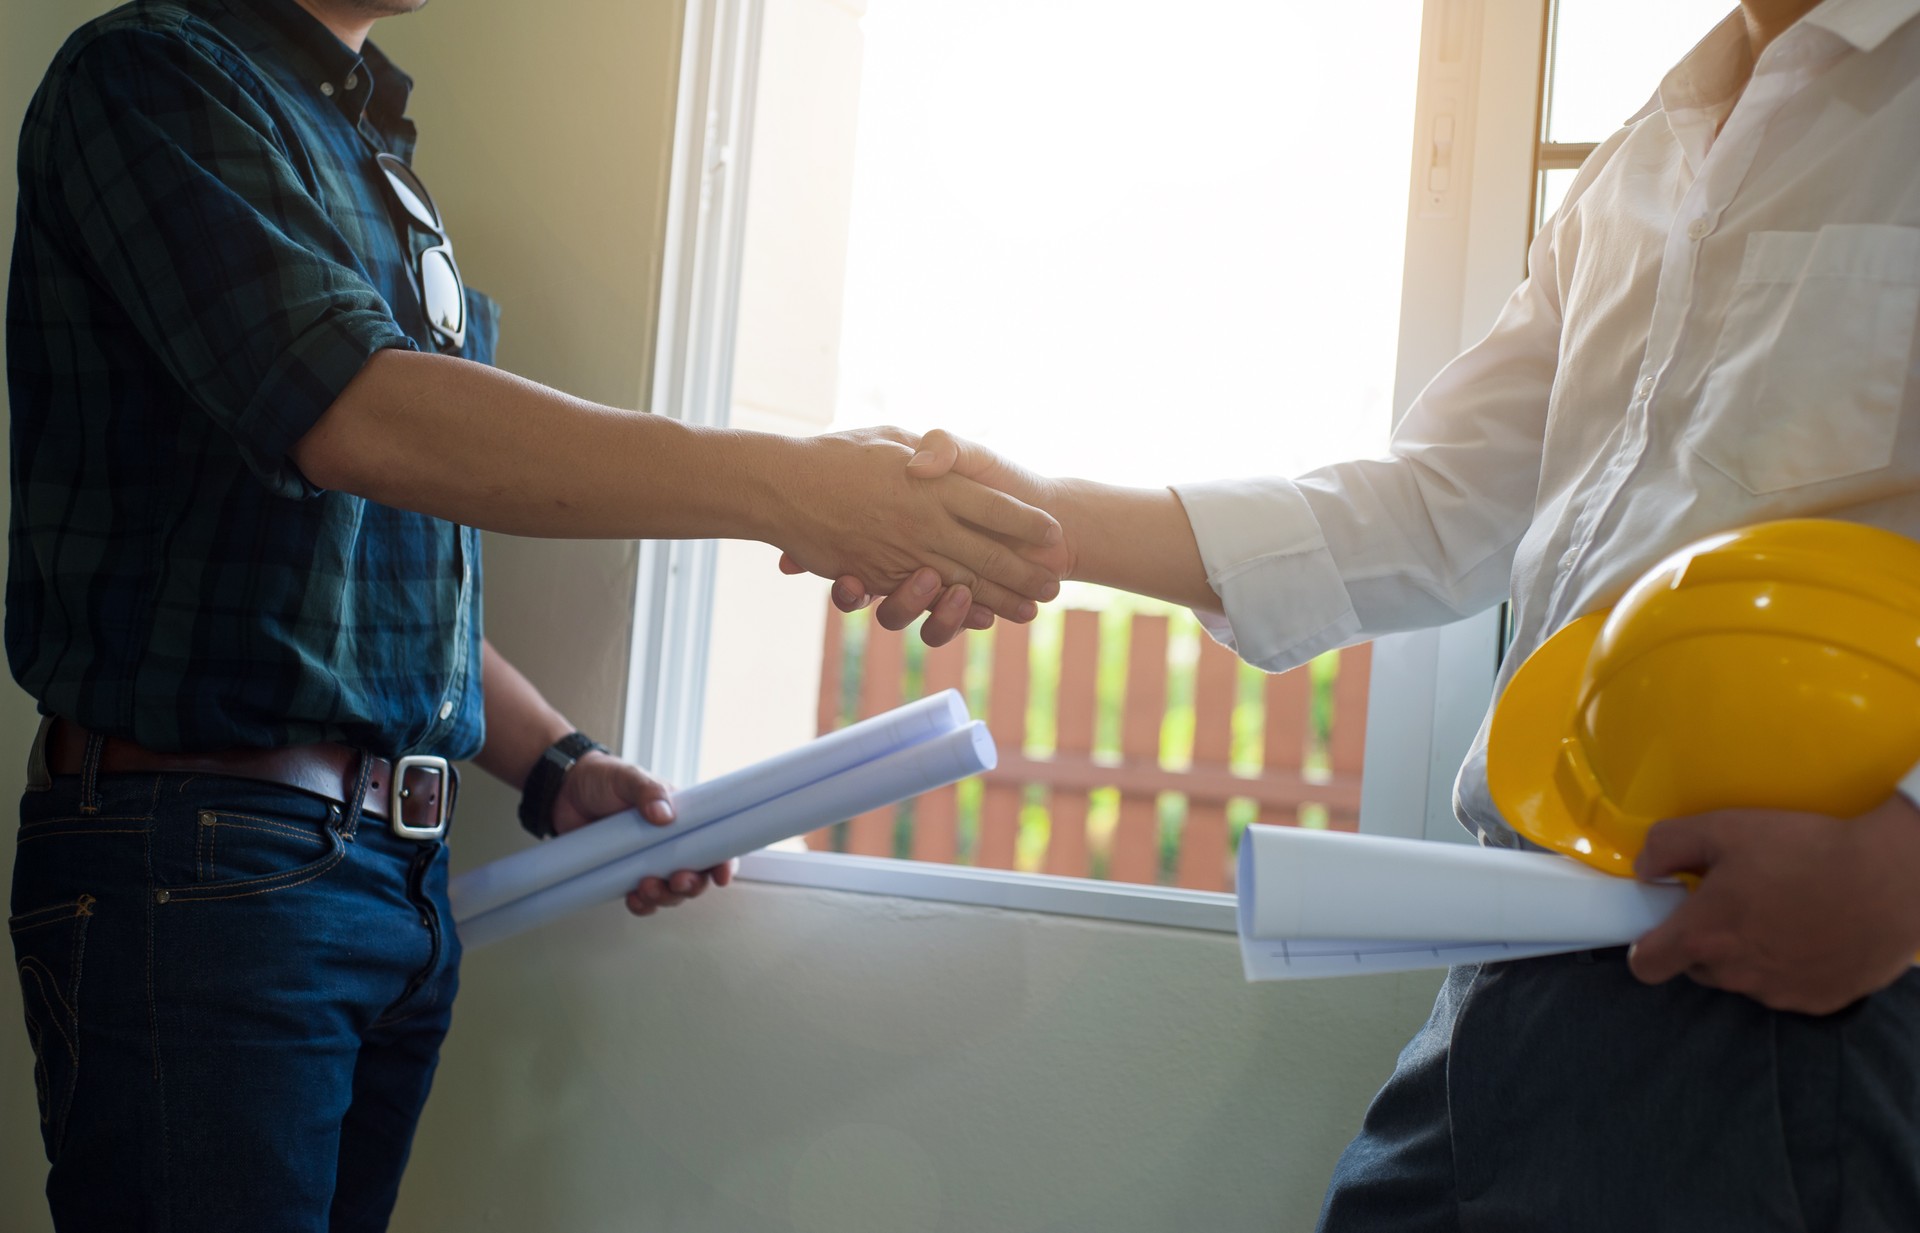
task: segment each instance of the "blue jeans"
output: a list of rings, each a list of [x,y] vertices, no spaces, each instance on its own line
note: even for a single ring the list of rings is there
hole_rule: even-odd
[[[1708,989],[1683,978],[1652,988],[1637,983],[1618,949],[1453,969],[1427,1023],[1408,1046],[1337,1167],[1319,1223],[1323,1233],[1622,1233],[1629,1230],[1700,1230],[1709,1233],[1909,1233],[1920,1228],[1920,975],[1910,972],[1893,986],[1834,1015],[1820,1017],[1774,1012],[1746,998]]]
[[[24,993],[49,1171],[47,1193],[61,1233],[373,1230],[385,1228],[451,1013],[459,954],[446,901],[447,856],[443,843],[397,839],[381,823],[296,790],[204,774],[62,776],[23,797],[10,927]]]

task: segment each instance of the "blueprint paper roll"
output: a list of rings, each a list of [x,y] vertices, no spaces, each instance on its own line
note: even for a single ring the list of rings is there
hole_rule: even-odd
[[[708,824],[674,834],[662,842],[485,913],[458,920],[461,943],[470,949],[509,937],[585,907],[622,898],[645,876],[664,877],[677,870],[709,868],[774,843],[931,790],[992,768],[996,763],[995,747],[984,723],[974,723],[891,753]]]
[[[477,916],[700,827],[833,776],[880,757],[955,730],[969,721],[966,705],[959,692],[950,689],[832,732],[777,756],[674,793],[675,821],[664,827],[645,822],[637,810],[626,810],[453,878],[448,891],[456,921]]]
[[[1244,971],[1250,981],[1409,971],[1573,951],[1630,942],[1662,921],[1686,896],[1681,886],[1641,883],[1601,873],[1558,855],[1255,825],[1242,838],[1238,866],[1238,922]]]
[[[1491,940],[1521,943],[1579,941],[1601,946],[1630,941],[1663,920],[1686,894],[1682,888],[1615,877],[1553,854],[1282,827],[1250,827],[1242,846],[1239,908],[1243,931],[1255,937],[1473,942]]]

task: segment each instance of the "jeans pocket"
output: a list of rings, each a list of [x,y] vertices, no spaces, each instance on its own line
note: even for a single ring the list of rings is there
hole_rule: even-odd
[[[44,1145],[50,1162],[58,1153],[80,1065],[80,995],[86,937],[96,899],[83,893],[77,899],[14,915],[8,920],[22,991],[26,1026],[35,1061],[34,1072]]]
[[[191,880],[158,888],[158,903],[172,903],[232,899],[268,893],[309,882],[327,873],[346,856],[343,839],[328,820],[254,810],[244,811],[211,807],[198,810],[193,819]]]

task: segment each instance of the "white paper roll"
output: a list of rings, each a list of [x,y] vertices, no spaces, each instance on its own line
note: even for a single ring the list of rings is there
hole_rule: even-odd
[[[1249,980],[1408,970],[1628,944],[1666,918],[1686,897],[1683,887],[1614,877],[1553,854],[1255,825],[1242,838],[1238,867],[1238,927]]]
[[[996,751],[985,724],[974,722],[701,826],[678,831],[661,842],[489,911],[458,919],[460,941],[470,949],[517,934],[584,907],[622,898],[645,876],[665,876],[677,870],[712,867],[774,843],[943,786],[994,767]]]
[[[950,689],[837,730],[777,756],[674,793],[675,820],[667,826],[653,825],[631,808],[453,878],[448,891],[457,921],[472,918],[700,827],[902,749],[955,730],[968,722],[966,703],[958,692]]]

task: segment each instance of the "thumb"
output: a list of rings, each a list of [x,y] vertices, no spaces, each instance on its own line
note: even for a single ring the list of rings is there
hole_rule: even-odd
[[[916,478],[931,479],[947,474],[961,461],[964,443],[944,430],[934,429],[922,436],[917,450],[907,463],[907,468]]]
[[[1719,861],[1723,848],[1714,813],[1661,821],[1650,828],[1641,851],[1635,860],[1635,875],[1648,880],[1667,878],[1680,873],[1703,872]]]

